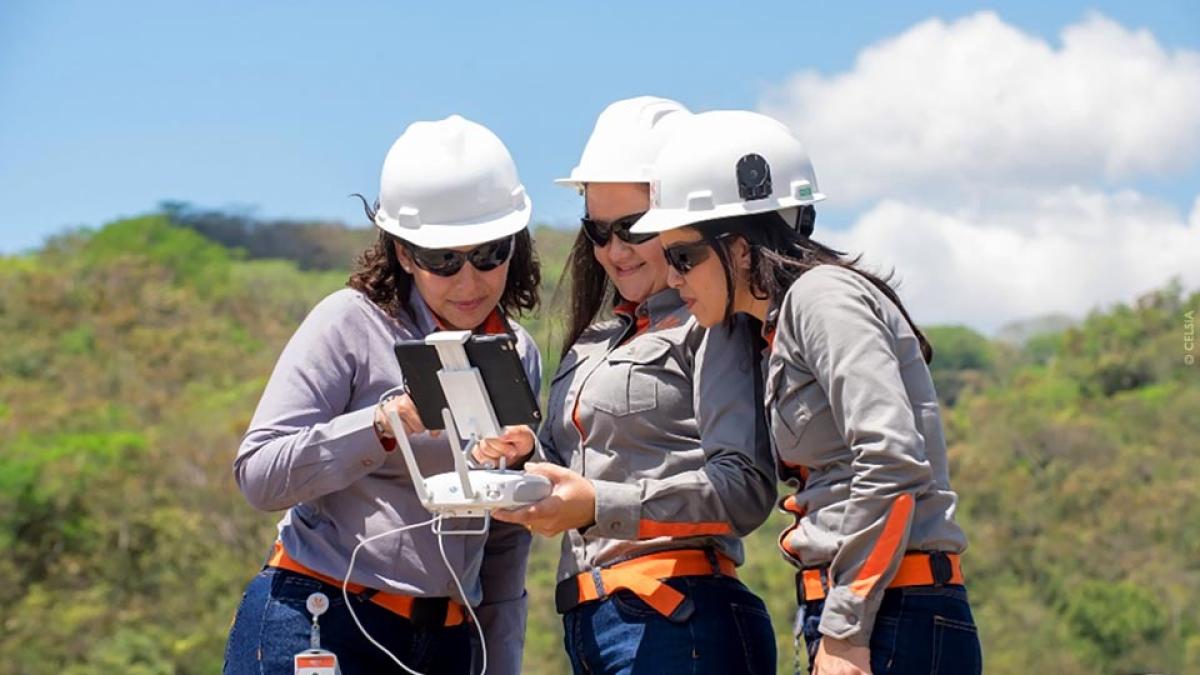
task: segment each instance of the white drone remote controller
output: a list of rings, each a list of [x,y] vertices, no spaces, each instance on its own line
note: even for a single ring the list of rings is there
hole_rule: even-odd
[[[484,515],[485,511],[526,506],[547,497],[551,492],[551,482],[544,477],[511,470],[483,470],[469,470],[468,478],[474,497],[469,499],[463,492],[460,477],[456,472],[449,472],[433,476],[425,481],[425,488],[429,495],[430,501],[426,507],[433,511],[467,517],[479,517]]]
[[[540,500],[551,494],[552,485],[545,477],[507,469],[468,469],[463,452],[451,425],[447,423],[447,434],[451,442],[451,451],[454,456],[456,470],[424,478],[420,472],[407,437],[402,433],[396,436],[413,480],[414,486],[423,505],[432,513],[461,517],[482,517],[492,510],[525,506]],[[387,411],[393,429],[404,429],[396,411]],[[449,410],[444,414],[449,418]]]
[[[443,366],[438,375],[448,406],[442,413],[446,436],[450,442],[455,470],[426,478],[421,474],[399,416],[393,409],[387,412],[415,488],[422,503],[431,513],[451,517],[487,517],[492,510],[525,506],[541,500],[551,493],[551,482],[544,477],[506,469],[503,465],[498,469],[468,469],[466,454],[481,438],[501,436],[501,430],[479,371],[469,363],[463,346],[471,334],[465,331],[448,331],[427,335],[426,343],[435,346]]]

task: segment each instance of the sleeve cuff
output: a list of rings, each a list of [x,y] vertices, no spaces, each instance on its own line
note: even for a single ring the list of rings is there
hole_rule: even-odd
[[[634,540],[638,538],[642,499],[640,486],[636,484],[617,483],[609,481],[593,480],[596,496],[595,523],[582,532],[585,537]]]
[[[387,451],[376,433],[374,425],[375,406],[370,406],[366,408],[336,417],[330,423],[330,427],[323,442],[325,452],[345,463],[348,468],[372,468],[381,464],[386,459]]]
[[[819,630],[822,634],[835,639],[843,640],[854,646],[869,646],[873,621],[868,620],[867,599],[854,594],[849,587],[834,587],[827,597],[822,612]]]

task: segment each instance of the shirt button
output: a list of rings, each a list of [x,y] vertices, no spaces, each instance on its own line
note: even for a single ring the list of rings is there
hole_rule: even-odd
[[[374,465],[374,461],[372,459],[366,458],[368,459],[363,459],[361,462],[362,466],[366,467],[370,467]]]
[[[858,617],[854,615],[851,615],[847,617],[847,622],[852,625],[856,625],[858,622]]]
[[[622,525],[623,524],[619,521],[613,521],[610,525],[610,529],[614,531],[616,531],[620,529]]]

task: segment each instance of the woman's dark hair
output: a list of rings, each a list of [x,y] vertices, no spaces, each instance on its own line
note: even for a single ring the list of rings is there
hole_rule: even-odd
[[[913,321],[890,283],[893,274],[881,278],[859,267],[861,256],[847,258],[845,253],[833,249],[811,239],[776,211],[707,221],[694,226],[712,245],[724,269],[727,289],[726,320],[732,316],[734,289],[730,247],[733,240],[740,238],[748,245],[750,257],[749,287],[756,298],[778,302],[799,277],[819,265],[834,265],[848,269],[865,278],[897,306],[917,337],[926,363],[932,363],[933,349],[923,333]],[[814,213],[802,213],[799,217],[811,219]]]
[[[407,244],[380,229],[379,235],[373,245],[361,253],[355,262],[355,267],[348,280],[347,286],[360,291],[389,315],[398,320],[413,316],[413,309],[408,302],[414,278],[402,268],[395,250],[395,243]],[[540,266],[528,228],[515,234],[514,249],[509,264],[504,290],[498,304],[501,312],[507,316],[519,315],[535,310],[539,305]],[[372,207],[360,194],[355,194],[363,203],[364,212],[373,225],[378,202]]]
[[[561,353],[563,357],[604,308],[611,308],[624,300],[610,280],[607,274],[595,257],[592,243],[581,228],[574,242],[565,266],[568,273],[563,275],[558,288],[561,292],[563,282],[567,282],[569,276],[570,305],[566,334]]]

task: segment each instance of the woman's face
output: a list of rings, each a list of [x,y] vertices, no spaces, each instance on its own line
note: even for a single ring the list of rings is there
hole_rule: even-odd
[[[627,300],[638,304],[667,287],[667,266],[660,243],[655,239],[639,244],[630,244],[613,235],[605,246],[592,246],[594,255],[618,291]],[[632,214],[645,212],[650,208],[648,186],[644,183],[593,183],[587,185],[585,193],[586,211],[589,217],[598,221],[609,222]]]
[[[425,270],[416,265],[408,251],[398,241],[395,245],[399,260],[404,270],[412,275],[416,287],[430,309],[449,328],[460,330],[473,330],[481,324],[496,307],[504,291],[511,258],[495,268],[487,271],[479,271],[468,260],[453,276],[441,276]],[[475,246],[465,246],[452,249],[465,252],[472,250]]]
[[[724,269],[719,256],[710,246],[702,245],[701,249],[693,249],[708,257],[684,274],[668,265],[668,284],[678,290],[689,311],[704,328],[712,327],[724,321],[728,295]],[[663,232],[659,235],[660,245],[664,248],[703,241],[701,234],[693,228],[685,227]],[[739,246],[744,248],[744,242],[738,238],[734,244],[733,258],[737,259]]]

